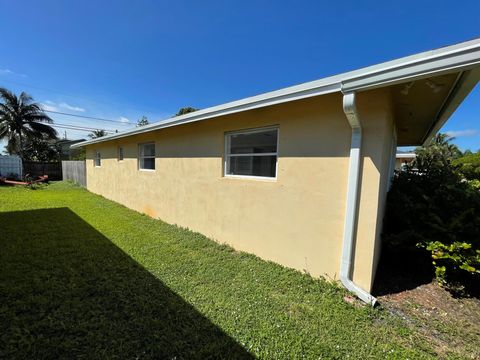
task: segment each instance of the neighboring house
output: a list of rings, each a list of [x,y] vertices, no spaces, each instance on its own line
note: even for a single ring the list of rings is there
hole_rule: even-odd
[[[411,162],[415,159],[416,155],[416,154],[412,152],[407,152],[403,153],[399,151],[396,155],[395,166],[395,170],[399,171],[403,169],[403,166]]]
[[[72,147],[86,147],[88,189],[150,216],[200,232],[217,241],[316,276],[325,275],[342,283],[366,302],[374,303],[375,299],[370,294],[380,253],[380,236],[387,188],[394,169],[396,147],[421,145],[435,134],[480,79],[480,39],[471,41],[407,57],[362,69],[201,110],[149,125],[77,144]]]
[[[56,141],[56,145],[59,147],[60,151],[60,156],[61,160],[70,160],[70,159],[78,157],[81,153],[81,149],[75,148],[77,149],[71,148],[72,145],[83,142],[86,140],[84,139],[70,140],[66,139],[61,139]]]

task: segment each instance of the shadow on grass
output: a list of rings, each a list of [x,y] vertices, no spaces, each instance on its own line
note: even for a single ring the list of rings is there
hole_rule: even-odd
[[[57,208],[27,211],[0,213],[0,354],[0,358],[177,358],[254,358],[245,349],[116,246],[112,242],[67,208]]]

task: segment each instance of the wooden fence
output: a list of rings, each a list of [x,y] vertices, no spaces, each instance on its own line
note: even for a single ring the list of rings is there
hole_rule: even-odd
[[[81,186],[86,187],[86,170],[85,161],[61,161],[61,167],[63,178],[63,180],[70,180]]]
[[[23,161],[23,171],[24,175],[28,174],[32,177],[36,177],[45,175],[49,175],[48,176],[50,180],[62,180],[62,166],[60,162],[43,162]]]

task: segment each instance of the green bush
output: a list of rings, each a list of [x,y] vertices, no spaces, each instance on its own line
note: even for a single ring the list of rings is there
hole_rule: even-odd
[[[450,144],[445,136],[440,135],[427,146],[416,150],[417,159],[403,171],[395,175],[392,186],[388,195],[383,237],[385,245],[392,251],[426,251],[430,254],[437,278],[441,284],[472,284],[479,280],[480,270],[480,192],[473,181],[467,181],[453,160],[461,154],[456,147]]]
[[[453,165],[457,166],[459,170],[464,177],[469,180],[475,180],[480,181],[480,151],[473,153],[468,151],[460,157],[452,161]]]

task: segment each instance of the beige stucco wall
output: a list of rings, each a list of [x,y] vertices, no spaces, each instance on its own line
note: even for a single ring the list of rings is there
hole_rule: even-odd
[[[169,128],[87,147],[87,185],[89,190],[156,218],[200,232],[217,241],[299,270],[304,270],[313,275],[338,279],[345,212],[349,150],[351,131],[342,109],[342,98],[339,93],[221,117],[206,121]],[[383,153],[390,140],[391,122],[388,95],[380,90],[359,95],[359,105],[365,121],[364,141],[365,151],[359,224],[359,248],[356,252],[354,278],[366,291],[371,289],[378,237],[377,216],[382,209],[385,178],[383,174],[386,160]],[[224,132],[258,127],[279,125],[279,154],[276,180],[251,180],[223,177]],[[137,166],[137,144],[150,141],[156,142],[156,171],[138,171]],[[102,167],[94,167],[93,159],[95,151],[101,151]],[[120,144],[125,150],[125,161],[117,161],[117,148]]]
[[[389,173],[393,169],[394,153],[392,149],[394,138],[394,123],[390,92],[377,90],[360,97],[358,109],[363,128],[362,159],[362,172],[357,230],[357,236],[355,250],[355,260],[353,271],[353,279],[365,289],[372,286],[376,269],[379,259],[384,209],[389,182],[394,173]]]

